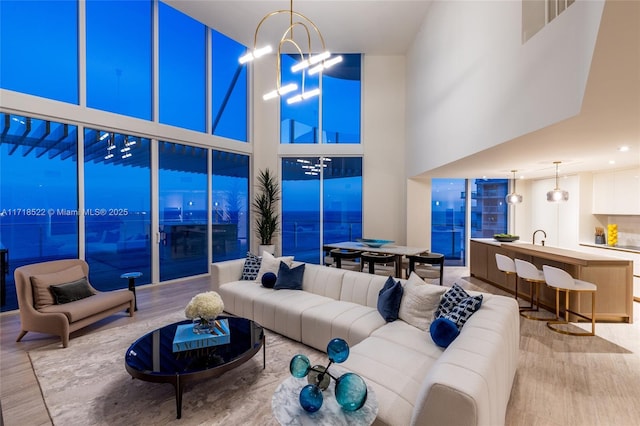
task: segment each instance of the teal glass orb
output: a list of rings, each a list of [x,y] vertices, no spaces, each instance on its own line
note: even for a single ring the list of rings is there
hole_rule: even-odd
[[[348,358],[349,354],[349,347],[346,341],[340,338],[333,338],[328,344],[327,348],[327,352],[329,359],[333,362],[338,363],[342,363]]]
[[[348,411],[355,411],[361,408],[365,403],[367,399],[367,386],[363,379],[358,375],[354,373],[345,373],[337,379],[335,387],[335,395],[337,401],[343,410]]]
[[[309,371],[310,367],[310,362],[307,356],[301,354],[297,354],[291,359],[289,367],[291,373],[294,377],[298,378],[302,378],[306,376]]]
[[[323,403],[323,398],[322,391],[315,385],[310,384],[305,386],[304,386],[300,392],[299,399],[300,404],[305,411],[312,413],[318,411],[321,407]]]

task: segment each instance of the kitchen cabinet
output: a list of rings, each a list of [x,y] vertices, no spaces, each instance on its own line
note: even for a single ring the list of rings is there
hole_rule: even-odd
[[[543,265],[550,265],[566,270],[575,278],[597,284],[596,299],[596,321],[633,322],[633,261],[595,254],[553,247],[534,245],[526,243],[500,243],[487,239],[472,239],[470,243],[470,274],[513,294],[515,289],[515,283],[513,279],[506,280],[504,274],[499,273],[495,260],[495,253],[502,253],[510,257],[529,261],[541,269]],[[589,295],[582,294],[571,298],[571,309],[576,312],[591,315],[591,300]],[[555,291],[543,285],[540,289],[540,305],[553,313],[555,310]],[[529,294],[528,285],[519,285],[519,297],[528,300]],[[479,263],[484,261],[484,266]]]
[[[622,215],[636,215],[640,214],[640,168],[629,169],[603,173],[597,173],[593,175],[593,214]]]

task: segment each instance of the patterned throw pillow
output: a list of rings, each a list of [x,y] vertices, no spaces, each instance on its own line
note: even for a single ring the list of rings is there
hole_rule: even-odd
[[[454,283],[454,285],[443,295],[441,299],[438,307],[435,313],[434,318],[436,319],[441,317],[448,313],[455,307],[464,299],[470,297],[463,288]]]
[[[482,294],[477,296],[470,296],[464,299],[448,313],[442,316],[442,318],[446,318],[450,320],[455,323],[460,330],[466,322],[481,306],[483,298]]]
[[[247,252],[246,258],[243,269],[242,273],[241,280],[255,281],[257,279],[258,273],[260,269],[261,263],[261,258],[249,252]]]

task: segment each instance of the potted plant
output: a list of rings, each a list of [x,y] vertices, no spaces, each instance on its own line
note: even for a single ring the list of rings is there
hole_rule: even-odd
[[[255,224],[256,232],[260,240],[259,255],[265,250],[273,254],[275,250],[275,246],[272,240],[274,235],[278,230],[279,221],[278,206],[280,199],[280,191],[279,184],[275,175],[267,168],[258,172],[257,181],[257,191],[252,205],[255,216]]]

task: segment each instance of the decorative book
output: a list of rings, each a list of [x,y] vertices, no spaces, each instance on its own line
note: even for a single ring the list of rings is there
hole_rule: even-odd
[[[227,318],[219,320],[215,320],[214,325],[210,334],[195,334],[193,331],[193,325],[189,324],[181,325],[177,327],[173,343],[173,352],[178,352],[205,348],[230,343],[230,331]]]

